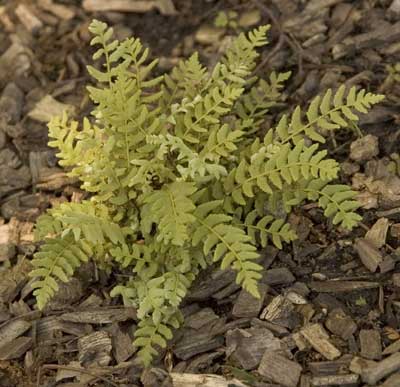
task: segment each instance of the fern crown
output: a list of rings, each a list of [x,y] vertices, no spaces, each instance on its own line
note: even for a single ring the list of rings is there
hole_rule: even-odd
[[[129,275],[129,280],[117,284],[111,292],[111,296],[121,296],[125,304],[136,307],[139,321],[134,344],[143,363],[148,365],[157,353],[157,346],[165,347],[174,329],[183,324],[179,306],[200,270],[212,264],[237,271],[236,282],[255,297],[259,296],[257,284],[264,269],[259,262],[258,249],[272,244],[280,248],[297,237],[287,220],[287,214],[306,201],[316,202],[323,212],[335,224],[351,230],[361,218],[354,212],[359,206],[348,186],[333,184],[340,166],[320,148],[325,132],[348,127],[383,97],[353,88],[347,91],[343,85],[335,92],[329,90],[321,97],[316,97],[304,113],[298,106],[291,114],[282,116],[275,126],[266,129],[264,116],[282,100],[282,88],[290,73],[272,73],[268,79],[259,79],[253,75],[258,55],[256,49],[265,45],[268,25],[237,37],[219,63],[210,71],[200,63],[197,53],[179,63],[168,75],[150,77],[158,60],[148,61],[148,49],[144,48],[139,39],[113,40],[113,29],[96,20],[91,23],[92,45],[99,47],[93,56],[101,65],[87,67],[96,84],[87,87],[95,106],[92,119],[85,118],[81,125],[65,116],[53,118],[49,124],[50,146],[58,149],[59,163],[81,181],[81,186],[91,197],[79,203],[63,203],[40,217],[36,226],[36,237],[43,242],[33,261],[34,292],[39,309],[43,309],[57,291],[60,281],[67,282],[79,266],[93,258],[106,271],[119,270]]]

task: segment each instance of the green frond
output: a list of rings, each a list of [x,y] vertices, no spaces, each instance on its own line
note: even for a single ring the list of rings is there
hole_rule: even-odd
[[[165,112],[170,110],[172,104],[185,98],[192,100],[199,94],[203,86],[207,76],[207,69],[199,63],[198,53],[194,53],[189,59],[180,61],[177,66],[174,67],[169,75],[165,74],[164,79],[162,103]]]
[[[259,297],[257,282],[261,277],[260,271],[263,270],[261,266],[253,261],[259,257],[256,247],[251,243],[251,238],[241,229],[226,223],[233,221],[230,216],[213,212],[212,211],[220,206],[220,200],[208,203],[202,204],[197,207],[194,213],[198,223],[192,237],[192,245],[196,246],[202,243],[204,254],[207,255],[212,251],[214,263],[221,260],[221,268],[224,269],[231,267],[238,272],[236,281],[253,296]]]
[[[337,177],[339,168],[338,163],[334,160],[325,158],[327,153],[325,150],[319,151],[317,143],[307,148],[301,139],[293,148],[290,143],[279,146],[263,146],[251,157],[250,162],[242,159],[238,166],[232,170],[224,182],[226,192],[231,193],[233,200],[240,205],[245,205],[246,201],[245,197],[254,197],[257,189],[269,194],[276,190],[282,190],[285,185],[291,185],[302,179],[314,178],[329,181]]]
[[[292,141],[297,144],[304,134],[314,141],[324,143],[326,139],[321,135],[321,131],[332,130],[349,127],[353,123],[359,119],[357,113],[367,113],[370,108],[375,104],[383,100],[384,96],[378,94],[368,93],[363,89],[357,92],[354,85],[345,96],[346,87],[342,84],[333,96],[330,88],[321,99],[319,95],[312,101],[306,113],[306,123],[303,119],[300,107],[296,108],[290,118],[284,115],[279,122],[275,130],[277,138],[280,142],[285,143]]]
[[[58,281],[68,282],[73,275],[75,270],[84,262],[87,262],[92,254],[92,250],[89,244],[82,241],[77,242],[71,238],[63,239],[59,238],[45,240],[38,253],[35,253],[34,258],[31,262],[34,268],[29,275],[37,280],[31,285],[34,290],[33,294],[36,298],[38,307],[41,311],[52,297],[53,297],[58,290]]]
[[[242,33],[236,38],[225,54],[224,63],[226,63],[229,68],[236,67],[239,65],[245,66],[249,71],[253,70],[256,64],[255,60],[259,55],[256,50],[256,48],[266,45],[268,42],[266,35],[270,28],[270,25],[264,25],[248,33],[249,34]]]
[[[247,215],[243,224],[237,224],[247,228],[247,234],[251,237],[253,244],[257,244],[258,240],[262,247],[266,247],[268,243],[269,238],[277,248],[282,249],[282,242],[288,243],[297,239],[297,236],[295,232],[287,222],[286,224],[284,219],[277,219],[271,215],[268,215],[260,217],[257,210],[253,210]]]
[[[244,93],[242,95],[236,103],[234,107],[235,111],[245,124],[250,121],[252,122],[251,126],[247,129],[248,134],[257,132],[265,119],[265,116],[271,108],[277,105],[282,96],[282,90],[284,86],[284,82],[290,77],[290,72],[276,74],[274,71],[270,76],[269,81],[262,79],[258,80],[257,84]]]
[[[153,224],[157,225],[157,235],[156,240],[160,242],[162,241],[166,244],[171,243],[174,245],[183,246],[188,239],[189,227],[195,220],[193,213],[195,207],[190,197],[196,190],[195,184],[187,182],[172,182],[174,183],[164,185],[162,189],[149,194],[145,199],[145,203],[142,213],[142,226],[145,233],[149,235]]]

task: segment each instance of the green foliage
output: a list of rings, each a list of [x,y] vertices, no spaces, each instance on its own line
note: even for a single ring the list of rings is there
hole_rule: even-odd
[[[148,62],[148,52],[137,39],[112,40],[113,30],[100,21],[93,21],[89,30],[95,35],[91,43],[99,47],[94,56],[95,60],[101,59],[102,65],[87,68],[97,83],[87,88],[95,104],[93,124],[85,118],[81,127],[66,116],[55,118],[49,123],[50,146],[57,148],[61,165],[70,168],[69,174],[80,179],[82,188],[91,193],[91,198],[80,203],[64,203],[42,215],[37,222],[36,237],[44,242],[33,260],[34,292],[41,310],[58,289],[58,281],[67,282],[82,263],[92,259],[108,271],[121,269],[130,274],[128,281],[116,284],[111,296],[121,296],[125,304],[136,307],[139,320],[135,344],[144,363],[148,365],[157,353],[157,346],[165,347],[174,329],[183,324],[179,306],[200,270],[215,262],[223,269],[232,268],[237,272],[236,282],[254,296],[259,296],[257,285],[263,268],[259,263],[257,249],[271,243],[279,248],[297,238],[285,215],[306,201],[315,201],[333,223],[349,229],[355,226],[360,218],[354,211],[359,207],[349,186],[333,184],[340,166],[319,148],[325,131],[346,127],[358,119],[357,113],[364,113],[383,97],[352,88],[347,92],[343,86],[334,93],[329,89],[322,98],[316,97],[304,113],[298,106],[291,115],[283,115],[276,126],[265,130],[265,114],[282,100],[281,90],[290,73],[273,74],[266,80],[256,78],[253,73],[258,55],[255,49],[266,44],[267,25],[239,36],[211,72],[201,65],[196,54],[181,62],[169,75],[153,78],[149,76],[157,61]]]

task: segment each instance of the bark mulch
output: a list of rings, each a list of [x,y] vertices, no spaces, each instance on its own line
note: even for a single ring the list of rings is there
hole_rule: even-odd
[[[255,386],[260,387],[363,386],[400,387],[400,127],[400,64],[400,0],[394,0],[246,0],[150,0],[146,1],[108,0],[2,0],[0,4],[0,387],[160,386]],[[131,343],[136,321],[135,309],[126,308],[107,294],[114,281],[92,265],[83,266],[71,283],[65,284],[43,313],[37,310],[27,274],[30,269],[29,259],[37,247],[33,242],[33,226],[38,215],[56,203],[81,200],[85,195],[58,165],[54,150],[48,149],[46,123],[51,116],[67,108],[79,119],[92,109],[84,88],[89,79],[85,67],[92,60],[87,27],[94,16],[113,25],[118,38],[136,35],[160,58],[160,73],[167,71],[181,59],[198,49],[204,63],[213,65],[232,35],[262,23],[271,23],[270,45],[262,50],[258,73],[292,70],[283,110],[297,103],[305,107],[315,95],[344,83],[387,94],[385,101],[360,119],[359,126],[327,138],[329,152],[342,163],[341,179],[359,192],[363,222],[351,233],[332,227],[315,205],[305,205],[290,216],[290,222],[298,230],[299,240],[279,251],[271,246],[261,253],[265,270],[260,288],[263,298],[255,300],[235,284],[233,272],[216,270],[204,273],[192,289],[183,306],[186,322],[149,370],[143,370],[138,363]],[[216,27],[214,21],[221,11],[219,22],[226,16],[228,26]]]

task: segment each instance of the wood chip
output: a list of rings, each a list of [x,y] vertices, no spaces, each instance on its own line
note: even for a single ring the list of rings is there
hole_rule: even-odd
[[[191,386],[214,387],[230,387],[228,386],[246,387],[246,385],[236,379],[228,380],[221,376],[217,375],[204,374],[200,375],[199,374],[179,373],[173,372],[169,374],[172,380],[173,387],[187,387]]]
[[[387,218],[381,217],[383,218],[378,219],[368,232],[366,233],[365,238],[367,240],[372,243],[373,246],[378,249],[382,247],[383,247],[386,242],[386,238],[389,226],[389,221]]]
[[[264,284],[259,284],[259,291],[261,296],[260,298],[256,298],[246,291],[243,288],[234,304],[232,312],[233,316],[238,317],[257,317],[259,314],[263,305],[265,295],[268,289],[268,286]]]
[[[261,314],[260,318],[279,325],[289,328],[294,328],[299,322],[299,316],[295,308],[294,304],[290,301],[284,296],[278,295],[268,304]]]
[[[262,358],[258,371],[261,375],[273,381],[274,382],[286,387],[296,387],[299,381],[302,368],[299,364],[295,362],[288,359],[277,352],[267,350]]]
[[[4,326],[0,329],[0,346],[3,346],[14,340],[21,335],[31,328],[31,323],[27,321],[21,320],[15,320],[10,322]]]
[[[399,387],[400,385],[400,373],[396,373],[388,377],[383,384],[380,385],[380,387]]]
[[[24,101],[24,94],[20,88],[13,82],[9,82],[5,87],[2,93],[0,100],[0,113],[1,117],[5,119],[5,123],[14,125],[20,121],[22,114],[23,105]]]
[[[304,327],[300,332],[304,337],[311,345],[312,347],[322,355],[329,360],[333,360],[339,357],[341,353],[329,340],[329,336],[324,329],[320,324],[317,323]]]
[[[385,23],[380,27],[372,29],[372,31],[349,37],[333,47],[332,52],[333,58],[336,60],[364,49],[369,48],[376,47],[396,41],[400,38],[400,22],[392,25]]]
[[[362,380],[370,385],[376,385],[376,383],[385,377],[400,369],[400,353],[396,353],[377,363],[373,366],[363,368],[361,372]]]
[[[20,357],[31,348],[32,344],[32,338],[28,337],[22,336],[0,347],[0,360],[9,360],[16,359]]]
[[[353,358],[353,355],[343,355],[341,358],[333,361],[328,361],[308,362],[308,367],[311,373],[315,376],[323,376],[340,374],[349,370],[350,363]]]
[[[358,254],[362,262],[366,268],[372,272],[375,272],[382,261],[383,257],[382,253],[368,240],[364,238],[358,238],[354,244],[354,247]]]
[[[330,281],[312,281],[310,284],[311,289],[317,292],[324,293],[333,293],[355,291],[365,289],[371,289],[379,287],[379,283],[375,282],[361,281],[338,281],[332,280]]]
[[[134,308],[123,307],[121,308],[112,308],[108,309],[102,308],[89,311],[80,311],[61,314],[60,319],[66,321],[83,323],[96,324],[105,324],[126,321],[131,319],[136,320],[136,312]]]
[[[270,351],[278,350],[282,349],[281,341],[279,339],[275,338],[271,331],[267,329],[257,328],[251,328],[246,330],[242,329],[235,329],[227,332],[226,336],[227,354],[229,355],[240,364],[243,369],[248,370],[254,369],[259,365],[263,355],[267,350]]]
[[[49,12],[61,19],[64,20],[68,20],[72,19],[75,15],[75,13],[72,8],[73,7],[68,7],[64,5],[54,3],[53,0],[37,0],[38,2],[38,6],[44,10]]]
[[[0,88],[4,86],[4,83],[8,83],[10,78],[14,78],[22,75],[30,69],[31,65],[31,60],[32,54],[27,47],[22,44],[20,40],[16,39],[2,55],[0,58]]]
[[[294,282],[296,280],[292,273],[291,273],[289,269],[288,269],[284,267],[282,268],[276,268],[267,270],[261,281],[271,286],[286,284],[290,284]]]
[[[129,334],[129,333],[124,331],[120,328],[118,324],[116,324],[111,328],[112,338],[112,344],[114,357],[118,364],[123,362],[127,360],[128,358],[132,356],[136,349],[132,344],[133,338]]]
[[[360,331],[359,335],[361,351],[361,356],[367,359],[373,360],[377,360],[381,359],[382,355],[382,347],[380,333],[376,330],[364,330],[364,329]]]
[[[397,340],[385,348],[382,353],[384,355],[389,355],[400,351],[400,340]]]
[[[111,360],[111,356],[110,356],[112,347],[110,335],[104,331],[98,331],[89,335],[81,337],[78,341],[79,357],[79,362],[86,367],[97,366],[107,366]]]
[[[346,340],[352,336],[356,332],[357,328],[357,324],[354,322],[352,318],[345,314],[342,309],[333,309],[329,314],[327,319],[325,323],[326,328],[331,332],[336,335]]]
[[[72,105],[64,104],[56,100],[50,95],[46,95],[36,104],[35,108],[28,113],[28,116],[32,119],[42,122],[46,123],[50,121],[50,119],[56,116],[61,116],[65,110],[69,115],[75,115],[75,109]]]
[[[323,376],[313,377],[311,381],[313,387],[314,386],[337,386],[354,385],[358,382],[359,376],[360,375],[354,374],[347,374],[345,375],[337,375]]]
[[[161,14],[168,15],[174,15],[177,13],[172,1],[173,0],[159,0],[155,1],[147,0],[143,1],[139,0],[115,0],[111,1],[107,0],[84,0],[82,4],[84,10],[91,12],[102,12],[109,11],[122,12],[126,12],[145,13],[155,9],[159,10]]]
[[[36,17],[29,7],[24,4],[19,4],[15,10],[16,15],[20,21],[30,33],[35,34],[43,27],[43,24],[41,20]]]

